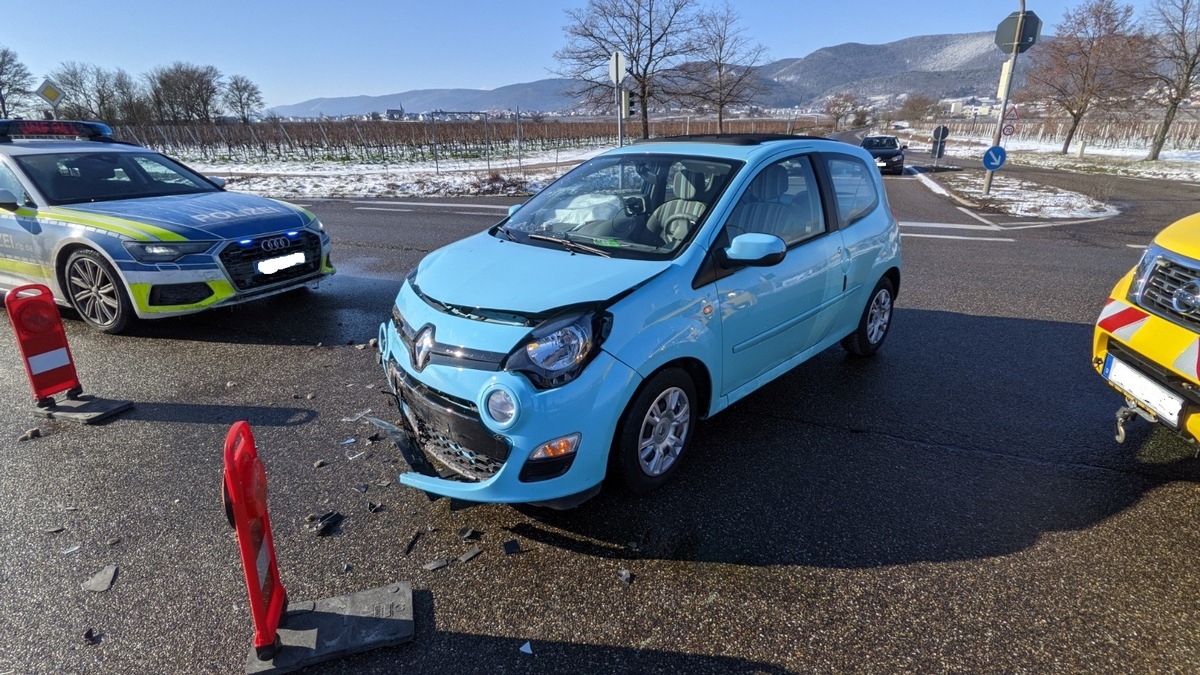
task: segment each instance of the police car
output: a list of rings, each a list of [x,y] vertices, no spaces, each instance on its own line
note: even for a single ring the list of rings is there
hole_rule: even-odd
[[[0,120],[0,293],[28,283],[46,284],[60,305],[73,307],[87,324],[106,333],[119,333],[136,318],[150,319],[187,314],[238,303],[312,285],[335,271],[330,262],[330,240],[318,218],[303,208],[256,196],[224,191],[222,180],[203,176],[160,153],[113,139],[110,127],[96,122]]]

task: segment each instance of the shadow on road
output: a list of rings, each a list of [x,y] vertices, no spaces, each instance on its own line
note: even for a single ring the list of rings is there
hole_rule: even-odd
[[[240,420],[245,420],[253,426],[286,427],[300,426],[314,421],[318,414],[311,409],[260,406],[166,403],[138,402],[132,410],[122,415],[119,419],[155,422],[175,423],[231,424]]]

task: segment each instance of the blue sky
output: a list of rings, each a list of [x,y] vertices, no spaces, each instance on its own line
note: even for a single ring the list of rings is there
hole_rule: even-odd
[[[388,94],[426,88],[491,88],[550,77],[556,65],[552,54],[564,44],[565,9],[584,6],[587,0],[446,0],[242,1],[110,0],[102,3],[71,0],[12,0],[0,45],[13,49],[39,81],[64,60],[124,69],[135,75],[175,61],[215,66],[227,75],[244,74],[261,87],[268,106],[295,103],[317,97]],[[1009,13],[1019,8],[1019,0],[742,0],[733,4],[749,37],[769,48],[769,60],[804,56],[819,48],[849,42],[878,44],[918,35],[991,31]],[[1081,6],[1085,0],[1027,0],[1027,8],[1041,16],[1050,35],[1066,9]],[[1140,13],[1150,0],[1135,0],[1132,4]]]

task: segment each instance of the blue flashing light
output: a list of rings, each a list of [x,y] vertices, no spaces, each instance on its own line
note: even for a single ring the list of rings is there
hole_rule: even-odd
[[[297,231],[290,231],[285,234],[290,237],[294,237],[298,236],[299,232]]]
[[[239,242],[238,243],[244,246],[252,244],[253,239],[242,239],[244,240],[239,240]]]

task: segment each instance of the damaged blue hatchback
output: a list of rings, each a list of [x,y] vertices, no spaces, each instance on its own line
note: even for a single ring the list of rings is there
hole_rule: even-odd
[[[378,347],[387,378],[401,405],[411,442],[405,454],[414,471],[399,476],[403,483],[436,495],[481,502],[535,503],[567,509],[596,494],[607,474],[616,473],[634,494],[652,491],[673,477],[695,442],[698,420],[717,413],[836,342],[854,356],[874,355],[888,334],[901,271],[899,230],[871,156],[859,148],[821,138],[757,135],[666,137],[611,151],[582,164],[509,213],[498,225],[429,254],[403,282],[388,321],[379,326]]]

